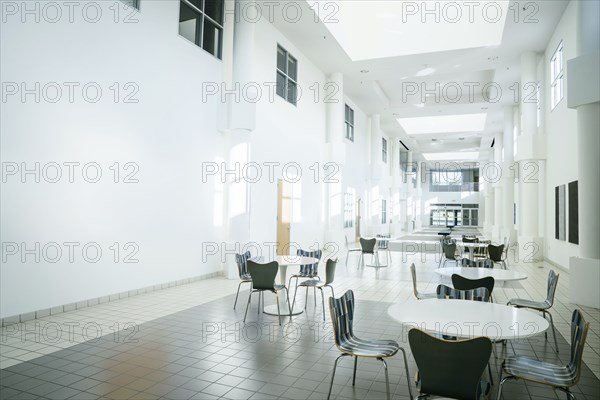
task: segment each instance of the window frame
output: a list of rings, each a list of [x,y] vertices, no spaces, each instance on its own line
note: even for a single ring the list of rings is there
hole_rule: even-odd
[[[381,224],[387,224],[387,203],[386,199],[381,199]]]
[[[354,142],[354,110],[347,104],[345,104],[345,113],[344,117],[345,131],[345,138],[351,141],[352,142]]]
[[[277,44],[276,74],[276,94],[287,102],[297,107],[298,99],[298,59],[290,54],[291,53],[278,43]],[[284,53],[285,57],[285,66],[286,70],[284,71],[280,69],[278,61],[279,53],[280,49]],[[284,92],[285,96],[279,93],[278,88],[278,78],[279,74],[283,75],[284,79],[284,86],[285,84]],[[288,71],[290,63],[290,58],[295,64],[295,78],[292,78]],[[292,82],[295,86],[295,95],[290,99],[289,83]]]
[[[344,197],[344,229],[353,228],[354,224],[353,225],[354,219],[354,190],[351,188],[347,188]]]
[[[382,143],[381,141],[382,147],[382,162],[387,164],[388,155],[387,146],[388,142],[386,138],[382,136]]]
[[[192,11],[196,16],[196,20],[200,19],[200,24],[195,27],[195,37],[193,42],[188,38],[180,33],[180,28],[178,31],[179,36],[184,38],[215,58],[222,60],[223,46],[224,22],[225,4],[224,0],[221,3],[221,16],[222,22],[220,23],[207,14],[205,4],[206,0],[199,0],[202,5],[202,9],[200,9],[190,0],[179,0],[179,18],[181,18],[181,9],[182,3]],[[207,21],[210,25],[214,26],[219,33],[219,38],[216,51],[213,53],[205,48],[204,41],[205,28],[207,25]],[[139,4],[139,0],[134,0]],[[182,24],[180,20],[178,24]]]
[[[564,66],[563,41],[561,40],[555,51],[550,59],[550,94],[551,110],[554,110],[557,105],[561,102],[564,97]]]

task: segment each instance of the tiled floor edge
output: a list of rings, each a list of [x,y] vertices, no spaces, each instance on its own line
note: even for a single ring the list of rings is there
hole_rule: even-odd
[[[99,304],[104,303],[155,291],[177,286],[188,284],[196,281],[209,279],[224,275],[224,271],[216,271],[211,273],[169,282],[153,285],[146,287],[108,295],[44,309],[2,318],[1,323],[2,328],[9,325],[33,320],[47,316],[84,308]]]

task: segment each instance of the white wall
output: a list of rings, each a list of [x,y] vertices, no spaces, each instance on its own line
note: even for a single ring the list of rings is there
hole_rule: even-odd
[[[572,1],[567,7],[546,48],[543,60],[545,75],[537,77],[543,81],[543,91],[545,110],[543,124],[547,138],[546,185],[543,189],[546,200],[545,250],[544,254],[546,258],[567,269],[569,265],[569,257],[579,256],[579,246],[568,242],[555,239],[555,186],[567,184],[578,179],[577,152],[577,111],[567,108],[567,60],[577,57],[577,12],[578,2]],[[564,99],[551,111],[550,96],[550,60],[562,39],[563,43],[564,77]]]
[[[76,87],[73,104],[69,102],[66,86],[60,102],[52,103],[29,95],[23,104],[18,96],[11,96],[2,105],[1,126],[3,167],[13,162],[33,167],[37,161],[42,168],[52,162],[99,163],[103,175],[98,183],[85,183],[78,168],[73,183],[69,183],[65,166],[59,183],[36,182],[31,174],[23,184],[18,175],[8,177],[2,187],[2,236],[4,261],[1,270],[1,313],[3,317],[214,272],[219,268],[218,263],[202,263],[202,243],[222,240],[222,230],[213,224],[214,197],[212,187],[202,184],[201,164],[221,155],[221,137],[215,126],[216,102],[202,102],[202,81],[221,81],[221,62],[178,35],[178,1],[146,1],[134,16],[139,23],[114,23],[113,2],[95,2],[102,5],[102,17],[98,23],[88,23],[82,18],[80,5],[71,24],[66,9],[60,22],[35,22],[31,16],[22,24],[20,15],[9,17],[2,25],[2,82],[26,82],[28,87],[49,82],[98,82],[104,94],[96,104],[86,102]],[[27,255],[24,263],[17,255],[8,255],[6,245],[12,243],[25,243],[28,249],[54,242],[59,244],[64,254],[58,262],[35,261],[34,254]],[[114,183],[110,166],[120,162],[122,182],[124,163],[133,162],[139,166],[138,183]],[[120,101],[129,92],[122,89],[125,83],[132,82],[139,88],[137,104],[114,103],[109,87],[116,81],[121,85]],[[86,262],[81,253],[82,245],[94,241],[103,251],[97,263]],[[139,246],[138,263],[123,263],[124,245],[130,241]],[[63,242],[78,242],[73,262],[69,262],[68,249]],[[111,244],[120,243],[119,263],[114,261]],[[45,258],[55,258],[51,251]]]

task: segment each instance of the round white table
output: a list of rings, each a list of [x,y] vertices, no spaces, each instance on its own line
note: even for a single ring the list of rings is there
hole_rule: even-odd
[[[491,276],[498,282],[514,281],[526,279],[528,276],[524,273],[518,271],[498,269],[488,268],[466,267],[454,267],[450,268],[444,268],[436,269],[434,272],[442,276],[450,278],[453,274],[457,274],[469,279],[479,279]]]
[[[320,261],[316,258],[310,257],[303,257],[295,255],[288,255],[284,256],[276,256],[273,261],[277,261],[279,265],[279,270],[280,284],[287,285],[287,267],[290,266],[311,265]],[[283,291],[278,292],[281,315],[290,316],[289,311],[291,307],[288,302],[287,298],[283,292]],[[278,315],[277,305],[271,305],[263,308],[263,312],[270,315]],[[291,315],[297,315],[303,313],[303,307],[297,307]]]
[[[388,310],[388,315],[403,324],[403,328],[411,329],[415,327],[430,332],[463,338],[486,336],[493,340],[513,340],[526,338],[542,333],[548,329],[549,325],[548,321],[541,316],[528,310],[494,303],[467,300],[445,299],[426,299],[422,300],[414,300],[390,306]]]

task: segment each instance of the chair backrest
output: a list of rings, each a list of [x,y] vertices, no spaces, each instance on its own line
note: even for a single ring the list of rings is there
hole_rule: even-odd
[[[443,251],[446,258],[449,259],[454,260],[456,255],[456,244],[454,243],[447,243],[443,245]]]
[[[477,260],[471,261],[471,260],[467,258],[463,258],[461,261],[462,266],[465,267],[486,268],[494,268],[494,264],[492,260],[490,259]]]
[[[495,283],[495,279],[490,276],[478,279],[472,279],[466,278],[458,274],[452,274],[451,278],[454,289],[461,290],[470,290],[480,288],[482,287],[487,289],[491,297],[494,287]]]
[[[247,260],[248,267],[248,271],[252,279],[252,285],[253,289],[260,290],[269,290],[275,292],[274,286],[275,284],[275,278],[278,272],[279,264],[275,261],[269,263],[263,264],[257,263],[251,260]]]
[[[497,246],[492,244],[489,244],[487,248],[488,250],[488,254],[491,260],[495,262],[503,261],[502,260],[502,258],[504,249],[504,245],[502,244]]]
[[[238,271],[240,278],[248,274],[247,261],[251,258],[251,254],[250,251],[246,251],[245,253],[241,254],[235,254]]]
[[[327,285],[331,284],[334,280],[335,275],[335,271],[338,259],[328,259],[326,262],[326,269],[325,284]]]
[[[377,238],[378,239],[377,244],[378,248],[384,250],[388,248],[389,243],[390,235],[379,235],[378,233]]]
[[[476,301],[489,302],[490,294],[487,288],[481,287],[475,289],[467,290],[460,290],[446,286],[447,285],[440,284],[437,288],[436,293],[438,299],[453,299],[472,300]]]
[[[361,247],[363,253],[372,254],[374,254],[374,251],[376,243],[376,238],[369,239],[359,238]]]
[[[413,286],[413,291],[416,298],[418,299],[417,281],[416,274],[416,270],[415,265],[413,262],[410,267],[411,274],[412,278]]]
[[[467,340],[454,340],[448,341],[436,338],[414,327],[408,332],[409,343],[420,375],[420,393],[466,400],[477,400],[480,395],[480,381],[491,356],[492,348],[491,340],[486,337],[479,337]]]
[[[574,371],[574,380],[571,385],[575,385],[579,381],[581,370],[582,356],[583,348],[584,348],[590,323],[586,322],[580,310],[576,309],[572,313],[571,332],[571,357],[568,366],[570,371]]]
[[[315,258],[319,260],[317,263],[312,264],[300,265],[300,273],[304,275],[316,275],[318,272],[318,265],[321,258],[322,254],[322,250],[306,251],[307,250],[297,249],[297,256],[310,257]]]
[[[331,317],[334,336],[334,341],[337,347],[340,348],[353,339],[353,324],[354,302],[354,295],[352,290],[348,290],[339,298],[330,297],[329,300],[330,313]]]
[[[548,275],[548,279],[547,296],[546,301],[545,301],[549,307],[553,305],[553,303],[559,277],[560,274],[556,274],[555,270],[550,270]]]

